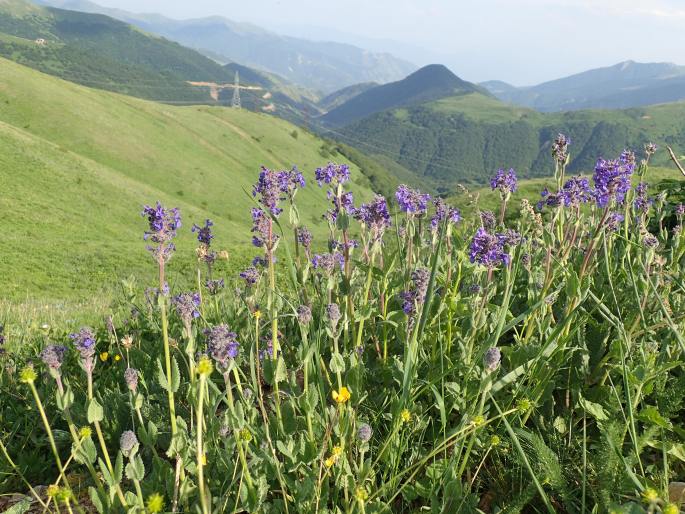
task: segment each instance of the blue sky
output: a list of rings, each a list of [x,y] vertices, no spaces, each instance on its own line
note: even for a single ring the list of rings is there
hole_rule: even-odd
[[[312,39],[327,39],[350,43],[377,51],[389,51],[420,65],[432,62],[442,62],[463,78],[475,81],[499,79],[518,85],[528,85],[596,67],[610,65],[628,59],[647,62],[667,61],[685,64],[685,0],[344,0],[182,0],[94,0],[100,4],[140,12],[157,12],[175,18],[185,18],[220,15],[239,21],[249,22],[284,33]]]

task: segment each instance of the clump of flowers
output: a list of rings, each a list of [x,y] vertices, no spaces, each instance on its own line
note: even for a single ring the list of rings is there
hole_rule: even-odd
[[[577,176],[569,179],[564,185],[560,193],[565,207],[573,206],[577,206],[582,203],[586,203],[592,199],[593,192],[590,186],[587,178]]]
[[[326,306],[326,315],[331,325],[334,330],[338,323],[341,318],[341,314],[339,306],[335,303],[331,303]]]
[[[130,430],[126,430],[121,434],[120,439],[120,448],[125,457],[129,457],[129,456],[137,447],[139,443],[137,438],[134,432]]]
[[[311,308],[306,305],[300,305],[297,310],[297,314],[298,322],[302,325],[308,325],[312,320],[312,315]]]
[[[631,189],[630,179],[635,167],[635,155],[628,151],[624,151],[619,159],[611,160],[599,159],[596,164],[593,179],[595,186],[595,197],[598,205],[603,208],[609,205],[612,200],[618,203],[622,203],[626,194]]]
[[[280,237],[272,232],[272,221],[265,211],[259,208],[252,208],[252,214],[253,226],[251,230],[253,234],[252,240],[252,244],[256,247],[260,248],[264,247],[268,250],[272,249]]]
[[[511,193],[516,192],[517,188],[517,177],[515,172],[513,169],[505,170],[500,168],[490,182],[492,190],[499,190],[501,195],[508,197]]]
[[[199,308],[201,303],[201,301],[199,293],[191,292],[182,293],[172,298],[172,304],[174,305],[176,312],[183,322],[186,327],[190,326],[192,320],[200,316]]]
[[[435,212],[430,221],[430,226],[432,231],[437,231],[441,223],[445,220],[452,224],[456,224],[462,219],[460,210],[450,206],[441,198],[437,197],[433,201],[435,208]]]
[[[344,256],[339,252],[334,252],[332,253],[315,254],[312,260],[313,268],[327,275],[331,275],[334,271],[337,265],[341,270],[344,265]]]
[[[41,351],[40,356],[41,359],[44,363],[51,371],[51,372],[58,373],[63,363],[67,349],[65,346],[57,345],[48,345]]]
[[[403,291],[400,295],[403,310],[408,316],[415,314],[417,305],[420,306],[424,303],[428,288],[428,284],[430,277],[430,273],[428,269],[420,268],[412,272],[411,276],[414,287],[407,291]]]
[[[359,426],[357,433],[357,437],[362,443],[366,443],[370,441],[373,433],[372,427],[368,424],[364,423]]]
[[[501,359],[501,351],[496,347],[490,347],[485,353],[483,358],[483,362],[484,368],[488,373],[492,373],[499,367]]]
[[[225,285],[224,279],[208,279],[205,284],[207,290],[209,294],[213,296],[218,294],[222,290],[224,289]]]
[[[395,195],[400,210],[408,214],[419,216],[426,214],[428,203],[431,198],[429,194],[424,194],[417,190],[410,189],[407,185],[401,184],[398,188]]]
[[[130,367],[125,370],[124,375],[124,379],[126,383],[127,387],[130,391],[135,393],[137,389],[138,385],[139,373],[136,369]]]
[[[200,245],[197,250],[197,254],[199,259],[210,265],[216,260],[216,253],[210,250],[211,242],[214,237],[211,231],[213,223],[210,219],[206,219],[204,226],[193,225],[191,229],[192,233],[197,233],[197,239]]]
[[[635,209],[638,213],[643,214],[647,213],[650,207],[653,203],[653,199],[648,197],[648,184],[644,182],[640,182],[635,188],[635,197],[633,205]]]
[[[223,324],[205,330],[205,334],[207,341],[207,347],[209,355],[223,368],[227,368],[231,360],[238,356],[240,345],[237,340],[237,334],[231,331],[227,325]]]
[[[149,228],[144,234],[144,240],[149,241],[158,245],[147,247],[156,259],[162,262],[168,261],[176,248],[171,240],[176,236],[177,229],[181,227],[181,217],[178,208],[167,209],[162,206],[160,202],[157,202],[155,207],[145,205],[141,215],[148,218]]]
[[[481,221],[481,225],[486,229],[494,229],[497,223],[495,215],[492,211],[486,210],[482,210],[484,211],[479,211],[479,216]]]
[[[372,201],[362,205],[355,212],[355,216],[365,227],[370,232],[372,241],[377,241],[381,240],[386,229],[391,226],[391,220],[386,199],[380,195],[376,195]]]
[[[476,232],[472,240],[469,250],[469,254],[470,262],[480,264],[492,268],[499,264],[508,266],[511,260],[510,256],[505,250],[505,246],[508,241],[507,235],[499,234],[491,234],[484,227],[479,227]]]
[[[278,216],[282,211],[278,204],[288,197],[292,198],[295,194],[298,188],[304,187],[305,183],[303,176],[295,167],[290,171],[275,171],[262,167],[257,183],[253,186],[253,197],[259,196],[259,202],[264,208],[274,216]]]
[[[559,133],[555,139],[552,145],[552,155],[556,163],[563,166],[567,164],[569,155],[568,152],[568,147],[572,141],[568,137],[563,134]]]
[[[92,329],[83,326],[77,333],[73,333],[69,336],[72,340],[77,350],[80,354],[83,363],[87,373],[92,373],[95,363],[95,359],[94,361],[96,340]]]
[[[338,404],[343,404],[347,402],[351,399],[351,391],[345,386],[341,386],[338,391],[334,390],[332,392],[332,397],[334,401]]]
[[[345,164],[335,164],[330,162],[324,167],[320,167],[315,170],[315,177],[317,182],[320,187],[324,184],[343,184],[349,180],[350,176],[349,166]]]

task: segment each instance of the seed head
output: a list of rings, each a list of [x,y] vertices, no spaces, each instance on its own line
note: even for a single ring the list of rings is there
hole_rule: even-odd
[[[139,373],[136,369],[132,368],[127,368],[124,373],[124,378],[128,388],[131,392],[136,392],[138,384]]]
[[[490,373],[494,372],[499,366],[501,359],[501,352],[498,347],[493,347],[488,349],[485,353],[483,360],[484,367],[487,372]]]
[[[138,444],[138,440],[135,433],[130,430],[126,430],[121,434],[120,439],[120,448],[124,456],[128,457],[134,449]]]
[[[360,425],[357,431],[357,436],[360,441],[364,443],[368,442],[372,438],[373,431],[370,425],[365,423]]]
[[[147,511],[151,514],[157,514],[163,511],[164,507],[164,498],[158,493],[154,493],[149,496],[146,503]]]

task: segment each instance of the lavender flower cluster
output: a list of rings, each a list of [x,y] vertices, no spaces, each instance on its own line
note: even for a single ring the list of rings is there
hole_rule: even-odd
[[[510,255],[506,250],[506,246],[515,246],[521,242],[521,235],[511,229],[505,233],[490,233],[483,227],[479,227],[472,240],[469,250],[470,263],[477,263],[485,266],[491,269],[499,264],[508,266],[511,261]]]
[[[403,184],[398,187],[395,195],[397,202],[401,211],[409,214],[418,215],[424,215],[427,211],[428,203],[431,198],[429,194],[424,194],[417,190],[410,189],[410,188]]]
[[[503,169],[499,169],[491,180],[490,183],[492,190],[498,189],[502,195],[507,195],[517,191],[517,177],[513,168],[506,171]]]
[[[148,218],[149,228],[144,234],[144,240],[149,241],[156,244],[156,247],[152,246],[147,247],[156,259],[161,259],[167,262],[175,249],[174,245],[171,241],[176,235],[177,230],[181,227],[181,218],[178,208],[166,209],[162,206],[160,202],[157,202],[155,207],[145,205],[141,215]]]
[[[223,368],[227,368],[231,360],[238,356],[240,345],[237,340],[237,334],[231,331],[227,325],[223,324],[205,330],[205,334],[207,342],[207,349],[210,356]]]

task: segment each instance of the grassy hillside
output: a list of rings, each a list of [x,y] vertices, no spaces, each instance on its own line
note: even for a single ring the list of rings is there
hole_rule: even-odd
[[[640,150],[646,142],[652,141],[661,146],[669,144],[679,153],[685,152],[685,102],[614,111],[602,110],[577,111],[565,113],[543,114],[525,108],[509,106],[495,99],[476,93],[442,98],[436,101],[377,113],[337,130],[339,137],[367,153],[384,155],[414,172],[418,178],[442,190],[453,189],[457,182],[481,184],[499,167],[514,167],[522,178],[549,176],[552,172],[550,157],[551,143],[558,132],[566,133],[572,140],[572,159],[568,170],[575,172],[591,169],[598,156],[617,156],[625,147]],[[664,152],[656,155],[655,164],[664,164],[668,159]]]
[[[230,268],[241,264],[240,258],[248,249],[251,199],[243,191],[249,191],[262,165],[278,168],[299,167],[311,180],[314,168],[330,160],[343,160],[328,144],[314,136],[272,116],[239,110],[203,106],[173,107],[82,87],[0,59],[0,171],[3,177],[3,190],[0,196],[0,232],[3,272],[0,284],[5,297],[40,296],[47,299],[90,296],[130,273],[149,278],[153,270],[142,239],[144,220],[140,217],[141,205],[159,200],[168,205],[181,207],[184,219],[182,251],[171,262],[172,280],[179,280],[179,274],[193,265],[191,224],[209,217],[215,220],[218,246],[231,252]],[[325,233],[320,211],[326,194],[311,181],[299,199],[303,219],[320,237]],[[369,196],[368,182],[353,165],[357,196]]]
[[[230,104],[233,93],[233,88],[221,89],[218,101],[210,95],[209,87],[192,86],[188,82],[232,84],[236,70],[240,72],[241,85],[257,86],[261,89],[243,90],[244,106],[252,110],[272,112],[286,119],[299,122],[307,110],[313,114],[320,112],[314,103],[317,97],[277,76],[233,63],[224,66],[198,52],[161,37],[143,32],[139,29],[125,23],[103,15],[36,6],[25,0],[0,0],[0,55],[19,63],[79,84],[147,99],[178,104]],[[36,44],[37,39],[43,39],[45,44]]]

